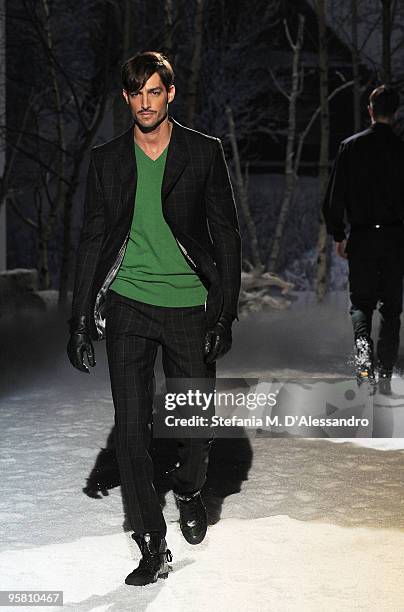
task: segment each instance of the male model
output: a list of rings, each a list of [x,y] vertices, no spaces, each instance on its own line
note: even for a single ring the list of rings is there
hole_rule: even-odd
[[[92,339],[99,340],[105,337],[115,412],[116,450],[123,493],[134,538],[142,554],[140,565],[124,580],[127,584],[144,585],[168,575],[167,561],[172,559],[165,540],[166,525],[153,483],[153,465],[149,450],[154,384],[154,366],[158,345],[162,346],[163,367],[167,379],[197,378],[215,382],[216,361],[232,347],[232,321],[237,318],[241,271],[241,242],[233,193],[220,140],[184,127],[167,114],[175,93],[173,69],[166,57],[157,52],[145,52],[130,58],[122,67],[123,96],[132,113],[134,124],[126,133],[93,149],[88,174],[83,226],[78,249],[68,352],[71,363],[81,371],[89,371],[82,358],[85,352],[90,366],[95,366]],[[190,544],[199,544],[206,534],[207,517],[200,493],[205,481],[212,438],[183,438],[178,442],[179,463],[171,473],[171,482],[180,514],[180,528]]]
[[[372,91],[369,98],[368,111],[372,122],[369,128],[342,141],[331,177],[323,209],[328,231],[335,240],[337,253],[348,260],[351,307],[350,312],[352,318],[355,346],[356,374],[359,385],[366,378],[374,389],[375,364],[378,370],[380,392],[390,393],[390,382],[399,347],[400,314],[402,310],[402,287],[404,252],[404,143],[394,134],[392,126],[399,104],[399,95],[389,87],[382,85]],[[371,337],[372,315],[378,301],[381,318],[377,349],[377,364],[374,363],[373,344]],[[344,219],[345,213],[350,224],[350,233],[346,242]]]

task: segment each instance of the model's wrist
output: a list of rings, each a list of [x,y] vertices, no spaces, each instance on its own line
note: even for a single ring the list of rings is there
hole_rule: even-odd
[[[227,326],[231,326],[236,317],[233,314],[226,311],[223,311],[220,316],[219,318],[219,322]]]
[[[86,315],[80,315],[71,317],[68,321],[70,332],[72,334],[79,334],[88,333],[88,319]]]

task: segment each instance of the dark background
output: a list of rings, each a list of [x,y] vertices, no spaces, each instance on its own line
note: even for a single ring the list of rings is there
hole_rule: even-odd
[[[7,269],[24,268],[38,270],[38,289],[60,291],[59,300],[65,302],[74,279],[74,265],[83,208],[83,189],[90,147],[122,133],[130,118],[121,97],[120,64],[136,52],[152,49],[166,52],[175,69],[176,96],[169,112],[181,123],[222,139],[236,193],[242,237],[245,270],[252,256],[246,221],[241,209],[226,108],[232,109],[240,162],[250,213],[257,232],[260,258],[266,270],[285,186],[284,174],[292,73],[293,52],[290,42],[296,42],[299,14],[305,18],[299,69],[304,76],[296,101],[294,147],[320,103],[318,2],[261,0],[235,2],[223,0],[189,0],[144,2],[136,0],[15,0],[6,2],[6,113],[2,128],[6,149],[6,164],[2,182],[2,201],[7,203]],[[333,160],[340,141],[355,131],[353,85],[344,86],[334,97],[331,93],[354,78],[360,91],[360,130],[370,125],[366,108],[369,92],[382,82],[390,82],[403,90],[402,51],[403,7],[396,1],[358,0],[356,17],[349,0],[334,0],[327,4],[326,46],[328,55],[329,121],[329,165]],[[294,190],[284,227],[275,271],[283,278],[294,281],[296,290],[314,289],[320,216],[319,153],[322,126],[319,113],[305,137]],[[346,288],[345,268],[331,258],[328,289]],[[353,31],[357,31],[358,75],[353,73]],[[401,135],[401,118],[393,128]],[[386,3],[390,17],[386,26]]]

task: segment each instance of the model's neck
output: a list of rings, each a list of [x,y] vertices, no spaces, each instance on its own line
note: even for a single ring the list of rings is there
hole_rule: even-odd
[[[136,123],[134,127],[134,136],[135,140],[139,146],[154,148],[166,145],[169,140],[170,140],[172,128],[172,122],[170,122],[167,116],[155,129],[149,132],[143,132]]]
[[[391,126],[393,122],[391,119],[387,118],[378,118],[376,119],[372,118],[371,123],[372,121],[372,125],[376,123],[380,123],[389,125]]]

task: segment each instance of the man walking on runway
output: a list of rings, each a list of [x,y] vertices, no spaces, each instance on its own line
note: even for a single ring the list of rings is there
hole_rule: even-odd
[[[167,561],[172,559],[165,540],[167,528],[153,483],[153,464],[149,453],[154,385],[154,367],[158,346],[162,346],[162,361],[166,378],[197,378],[206,380],[214,389],[217,360],[232,347],[232,322],[237,318],[241,273],[241,242],[233,192],[220,140],[185,127],[168,115],[168,107],[175,95],[173,70],[167,58],[158,52],[145,52],[130,58],[122,67],[123,95],[135,121],[130,129],[120,136],[92,149],[87,184],[83,223],[78,250],[68,353],[71,363],[81,371],[90,372],[82,358],[86,354],[90,367],[95,365],[93,342],[105,337],[115,412],[115,441],[122,489],[133,534],[142,554],[140,565],[124,580],[129,585],[144,585],[168,576]],[[205,482],[212,438],[179,438],[177,467],[171,471],[171,482],[180,514],[180,526],[185,539],[192,544],[200,543],[207,532],[207,516],[200,492]]]
[[[378,369],[379,391],[390,394],[390,383],[399,348],[400,315],[402,311],[402,287],[404,254],[404,144],[394,133],[392,127],[399,104],[399,94],[387,85],[381,85],[372,91],[369,98],[368,110],[371,120],[369,128],[342,141],[330,180],[323,208],[328,232],[335,239],[337,254],[349,260],[350,311],[354,334],[356,373],[358,384],[368,379],[374,391],[375,369]],[[379,301],[380,328],[375,357],[371,337],[372,315]],[[344,219],[345,213],[350,226],[348,242],[346,238]]]

